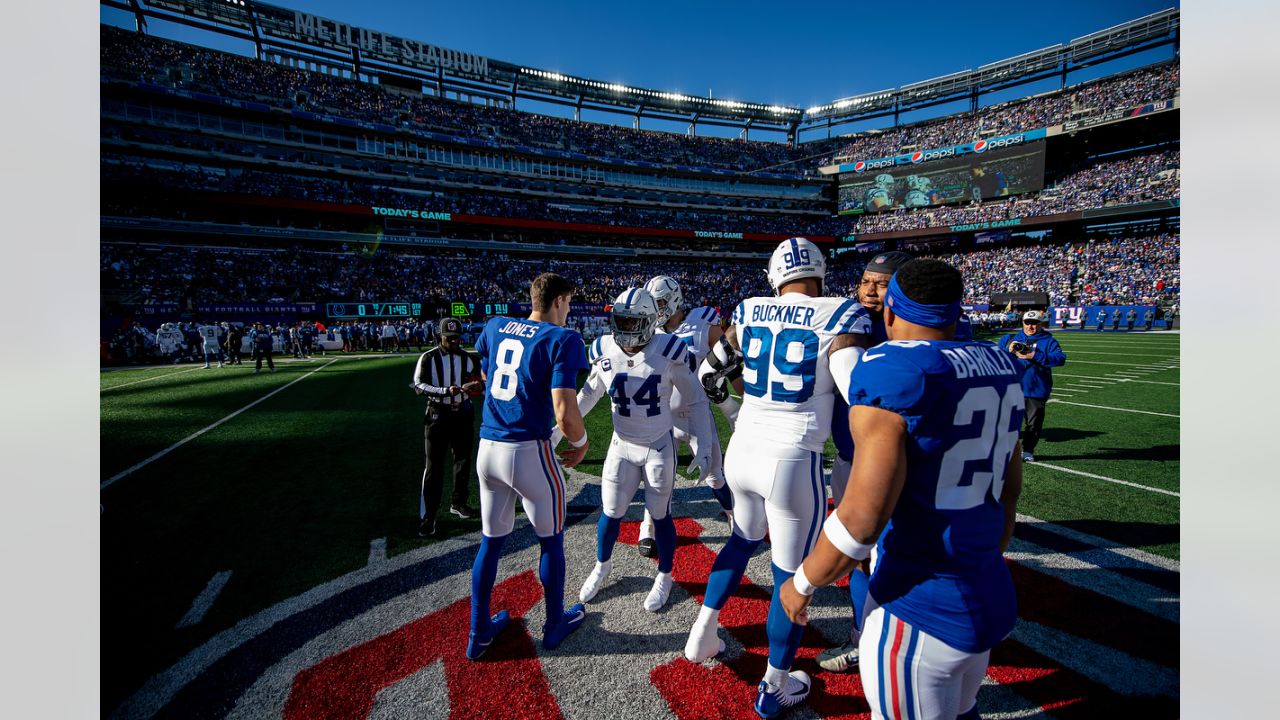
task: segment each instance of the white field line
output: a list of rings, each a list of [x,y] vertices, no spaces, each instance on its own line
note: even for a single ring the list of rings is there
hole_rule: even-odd
[[[182,628],[198,624],[211,607],[220,593],[227,583],[232,573],[228,570],[219,572],[214,575],[204,589],[196,598],[187,612],[179,621],[175,627]]]
[[[1029,463],[1024,463],[1024,467],[1040,467],[1082,476],[1126,486],[1180,498],[1180,493],[1163,489],[1108,477],[1042,462],[1036,461]]]
[[[223,418],[204,428],[195,432],[148,458],[114,475],[101,483],[100,489],[104,489],[119,480],[129,475],[190,441],[232,419],[238,415],[275,395],[296,383],[337,362],[341,358],[335,358],[329,362],[274,390]]]
[[[134,381],[119,384],[101,388],[100,392],[105,392],[132,385],[159,379],[166,378],[200,369],[205,369],[202,367],[193,367],[173,372],[166,373]]]
[[[1061,393],[1055,392],[1055,396],[1060,397],[1074,397],[1074,395],[1066,393]]]
[[[1073,349],[1070,351],[1074,354],[1092,354],[1113,355],[1140,358],[1174,358],[1178,355],[1162,355],[1140,354],[1121,352],[1097,351],[1092,351]]]
[[[1150,368],[1155,370],[1172,369],[1161,366],[1152,366],[1136,363],[1127,363],[1104,361],[1097,361],[1072,359],[1068,361],[1073,364],[1095,364],[1117,366],[1136,368]]]
[[[1180,383],[1172,382],[1165,382],[1136,379],[1129,379],[1125,378],[1118,381],[1119,382],[1130,382],[1146,384],[1152,384],[1170,386],[1180,386]]]
[[[1092,382],[1105,383],[1112,383],[1117,382],[1114,380],[1098,376],[1086,376],[1062,373],[1058,373],[1054,372],[1054,377],[1065,377],[1084,380]]]
[[[1180,572],[1180,561],[1157,555],[1110,540],[1089,534],[1031,516],[1018,513],[1016,517],[1017,522],[1043,529],[1087,545],[1091,545],[1151,566],[1175,572]]]
[[[368,553],[367,565],[372,565],[379,562],[385,561],[387,557],[387,538],[381,537],[370,541],[369,554]]]
[[[1099,409],[1151,415],[1176,418],[1180,418],[1180,415],[1124,408],[1086,404],[1073,402],[1062,401],[1063,404],[1081,406]],[[1051,399],[1047,402],[1055,402],[1055,400]]]

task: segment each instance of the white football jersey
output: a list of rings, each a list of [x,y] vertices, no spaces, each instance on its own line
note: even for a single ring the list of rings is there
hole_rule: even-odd
[[[834,382],[828,364],[827,351],[835,335],[843,333],[870,333],[870,317],[854,299],[831,297],[810,297],[796,292],[775,297],[746,298],[735,310],[732,318],[744,359],[742,374],[745,395],[734,432],[762,441],[821,452],[830,432]]]
[[[219,327],[215,325],[202,325],[198,331],[203,340],[204,346],[218,346],[218,341],[221,331]]]
[[[709,352],[709,340],[711,327],[720,323],[720,314],[714,307],[700,307],[689,310],[682,321],[670,334],[675,335],[686,345],[687,360],[696,377],[696,370]],[[673,388],[671,405],[674,410],[683,410],[689,405],[706,400],[706,392],[699,387],[699,391],[693,397],[692,401],[686,401],[685,395],[677,388]],[[658,333],[665,334],[666,330],[659,328]]]
[[[183,344],[183,336],[180,330],[172,329],[174,330],[160,330],[157,336],[157,343],[160,347],[162,352],[166,353],[170,353],[175,351],[179,345]]]
[[[587,382],[578,395],[579,405],[585,415],[600,397],[607,393],[612,401],[612,419],[616,435],[623,440],[643,445],[651,444],[672,432],[671,398],[674,387],[689,397],[702,389],[688,363],[686,345],[674,334],[656,334],[641,351],[629,355],[618,346],[612,335],[604,335],[596,339],[588,349],[588,358],[591,368]]]

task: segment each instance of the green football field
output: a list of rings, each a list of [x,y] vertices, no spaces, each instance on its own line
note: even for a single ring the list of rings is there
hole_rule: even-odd
[[[315,358],[309,361],[279,360],[276,373],[253,374],[250,365],[206,370],[199,366],[114,370],[101,374],[101,519],[102,707],[105,714],[152,676],[217,633],[274,604],[365,566],[382,545],[391,557],[431,542],[417,538],[418,488],[422,471],[422,401],[408,387],[417,353],[407,355]],[[1067,366],[1055,370],[1055,388],[1036,462],[1027,466],[1019,513],[1175,560],[1179,558],[1179,335],[1166,333],[1056,333],[1068,355]],[[610,432],[608,404],[601,402],[586,420],[593,446],[581,470],[598,476]],[[479,531],[479,520],[462,521],[448,515],[447,490],[439,523],[447,537]],[[183,623],[193,605],[220,576],[225,584],[199,621]],[[723,443],[729,430],[717,412]]]

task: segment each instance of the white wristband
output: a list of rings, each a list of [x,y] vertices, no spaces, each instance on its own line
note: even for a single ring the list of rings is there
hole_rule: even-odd
[[[569,440],[566,438],[567,442],[575,449],[579,449],[586,445],[588,441],[588,436],[584,431],[584,435],[577,441]]]
[[[814,584],[810,582],[805,573],[804,568],[802,563],[797,569],[792,579],[795,589],[800,595],[808,597],[813,595],[817,588]]]
[[[834,511],[824,523],[823,532],[830,543],[844,555],[855,560],[860,561],[869,557],[873,546],[857,542],[852,536]]]

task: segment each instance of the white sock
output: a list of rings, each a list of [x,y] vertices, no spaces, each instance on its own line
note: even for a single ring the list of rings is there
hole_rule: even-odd
[[[768,685],[771,692],[776,692],[784,686],[789,677],[789,672],[775,667],[769,664],[763,679]]]
[[[646,509],[639,531],[639,539],[654,539],[654,526],[652,517]]]
[[[644,601],[644,609],[654,612],[658,611],[665,605],[670,593],[673,583],[672,574],[660,572],[656,577],[652,588]]]

